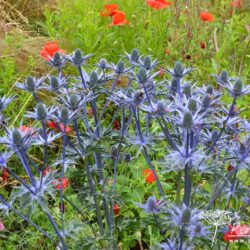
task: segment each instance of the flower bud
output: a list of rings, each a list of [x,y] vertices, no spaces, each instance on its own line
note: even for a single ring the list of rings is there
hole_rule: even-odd
[[[131,59],[133,62],[137,62],[139,58],[139,54],[137,49],[133,49],[131,53]]]
[[[136,92],[135,90],[134,97],[134,102],[136,106],[139,106],[142,101],[144,97],[144,92],[140,91],[142,90],[137,90]]]
[[[146,70],[149,70],[151,67],[151,60],[150,56],[145,56],[143,63],[144,66]]]
[[[183,120],[183,127],[187,129],[190,129],[193,125],[193,117],[191,112],[188,111],[184,113]]]
[[[185,224],[186,225],[190,223],[191,217],[191,212],[192,212],[190,208],[188,207],[184,209],[182,215],[181,220],[181,224]]]
[[[20,133],[17,129],[14,129],[12,133],[12,139],[14,144],[19,146],[22,145],[22,137]]]
[[[100,59],[99,63],[99,67],[104,70],[105,69],[107,68],[107,63],[106,59]]]
[[[180,62],[176,62],[174,66],[174,72],[176,76],[181,77],[184,69],[183,68],[182,64]]]
[[[73,94],[70,96],[70,103],[72,108],[74,109],[78,108],[78,99],[77,95]]]
[[[193,113],[195,113],[197,110],[197,104],[196,100],[192,99],[190,99],[188,103],[188,109]]]
[[[227,71],[223,70],[220,75],[221,80],[225,83],[227,83],[228,79],[228,75]]]
[[[96,71],[92,71],[90,75],[90,85],[93,86],[97,84],[98,80],[98,76]]]
[[[214,141],[218,138],[219,134],[220,133],[216,130],[215,129],[212,133],[211,137],[212,141]]]
[[[187,98],[190,97],[191,97],[191,85],[188,83],[186,83],[183,87],[183,92],[186,96]]]
[[[73,60],[75,65],[77,66],[81,66],[82,63],[84,58],[83,59],[83,55],[81,49],[77,48],[79,49],[77,49],[74,51]]]
[[[67,124],[69,121],[69,112],[68,108],[64,107],[62,107],[61,112],[60,118],[62,123]]]
[[[167,109],[166,104],[162,101],[158,101],[157,104],[157,110],[159,114],[164,115],[167,113]]]
[[[210,105],[211,101],[211,97],[209,94],[207,95],[203,98],[202,104],[205,109],[207,109]]]
[[[238,78],[235,82],[234,86],[233,87],[233,94],[236,95],[240,95],[242,91],[243,85],[242,81],[239,79]]]
[[[46,109],[44,104],[40,103],[37,103],[36,108],[36,112],[37,120],[42,121],[46,119],[47,113]]]
[[[34,92],[35,90],[35,82],[33,77],[32,76],[28,76],[30,77],[27,77],[26,82],[27,88],[30,92]]]
[[[145,68],[140,68],[139,72],[138,73],[138,78],[139,82],[143,84],[144,83],[146,82],[147,78],[147,73]]]
[[[213,93],[213,86],[209,85],[206,90],[206,93],[212,95]]]
[[[50,81],[50,83],[52,90],[56,91],[59,87],[59,85],[58,78],[55,76],[51,76]]]
[[[125,69],[124,62],[121,60],[120,59],[117,65],[116,72],[117,74],[121,74],[124,73],[124,67]]]

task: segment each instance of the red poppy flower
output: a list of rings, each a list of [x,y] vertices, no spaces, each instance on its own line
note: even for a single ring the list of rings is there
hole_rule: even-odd
[[[9,178],[10,174],[8,168],[3,167],[2,174],[2,176],[3,182],[7,182]]]
[[[119,205],[117,203],[115,204],[114,205],[113,210],[115,215],[119,215],[120,211]]]
[[[109,5],[104,5],[104,9],[101,13],[100,11],[100,15],[106,17],[114,15],[117,10],[118,12],[118,4],[107,4]]]
[[[228,172],[234,169],[235,168],[231,165],[229,165],[228,164],[227,169]]]
[[[147,178],[145,179],[147,183],[151,183],[155,182],[155,177],[152,171],[153,170],[148,169],[144,169],[146,170],[143,170],[143,176],[144,176]]]
[[[113,128],[117,130],[121,129],[120,128],[120,124],[118,120],[115,120],[113,124]]]
[[[242,0],[234,0],[229,3],[229,4],[231,7],[238,8],[242,7]]]
[[[200,47],[203,49],[207,48],[206,47],[206,46],[205,42],[201,41],[203,42],[200,42]]]
[[[154,9],[158,10],[161,9],[169,7],[172,3],[173,2],[169,2],[165,0],[147,0],[147,5]]]
[[[48,126],[53,129],[55,130],[59,130],[58,129],[55,123],[51,121],[48,121]],[[64,132],[64,125],[61,123],[58,124],[58,125],[60,129],[60,132]],[[71,128],[67,126],[66,127],[66,133],[69,133],[71,130]]]
[[[52,57],[53,59],[54,54],[57,52],[63,54],[65,53],[65,51],[60,49],[58,43],[56,42],[47,42],[44,46],[40,52],[41,57],[42,57],[47,61],[49,61]]]
[[[124,12],[122,11],[116,11],[112,16],[112,22],[109,26],[109,27],[116,26],[122,26],[129,23],[129,22],[126,18],[126,16]]]
[[[213,22],[214,20],[214,16],[209,12],[203,11],[205,12],[201,12],[200,15],[200,17],[202,21]]]
[[[233,225],[235,226],[229,225],[229,231],[227,231],[224,235],[224,241],[228,242],[229,241],[233,241],[238,240],[242,238],[249,238],[250,234],[250,230],[249,226],[245,224],[246,225],[240,226],[242,225]]]
[[[170,52],[168,48],[165,48],[164,52],[166,56],[167,55],[170,53]]]
[[[61,178],[59,178],[55,181],[52,181],[53,186],[54,185],[57,190],[62,190],[60,189],[65,190],[67,188],[68,184],[68,179],[65,177]]]

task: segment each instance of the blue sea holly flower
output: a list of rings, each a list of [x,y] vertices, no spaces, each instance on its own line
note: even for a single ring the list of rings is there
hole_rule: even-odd
[[[41,122],[45,122],[51,119],[53,116],[56,110],[56,108],[54,107],[50,107],[48,108],[44,105],[46,104],[38,103],[37,102],[36,109],[35,107],[34,112],[27,112],[27,113],[26,117],[37,120]]]
[[[75,67],[80,67],[87,62],[85,61],[92,56],[92,54],[88,54],[85,56],[83,55],[82,50],[78,48],[79,49],[77,49],[70,55],[66,56],[66,60],[67,60],[72,63]]]
[[[192,68],[184,68],[182,64],[180,62],[176,62],[173,69],[166,69],[165,71],[171,75],[173,77],[183,78],[186,75],[195,70]]]
[[[50,86],[46,86],[43,88],[51,92],[58,92],[60,89],[61,88],[66,86],[67,82],[67,78],[62,75],[62,73],[59,73],[59,76],[53,76],[55,75],[49,76],[48,77]]]
[[[189,234],[189,239],[191,242],[194,238],[199,237],[205,238],[206,237],[210,234],[208,230],[208,227],[206,227],[199,222],[199,223],[196,224],[191,226]]]
[[[125,74],[129,72],[130,68],[125,68],[125,65],[123,61],[122,60],[118,60],[120,61],[116,64],[118,65],[113,64],[112,63],[109,67],[114,70],[115,73],[119,75]]]
[[[140,58],[140,57],[139,53],[137,49],[133,49],[130,54],[126,52],[124,53],[127,55],[122,57],[126,58],[131,64],[138,65],[135,63],[137,63]]]
[[[45,77],[37,78],[30,76],[28,77],[27,77],[24,83],[19,83],[19,81],[16,85],[16,87],[31,93],[36,93],[37,91],[42,89],[43,88],[42,85],[43,81],[44,83]]]
[[[98,63],[95,65],[102,70],[105,70],[111,67],[110,66],[108,63],[106,59],[102,58],[103,59],[100,59]]]
[[[157,199],[153,196],[150,196],[147,200],[145,204],[135,203],[137,206],[143,209],[145,213],[151,213],[155,214],[159,213],[162,207],[165,203],[163,202],[164,198],[164,197],[159,200],[155,200]]]
[[[177,239],[167,239],[167,242],[162,243],[158,245],[161,249],[162,250],[179,250],[180,248],[180,242],[177,241]],[[182,245],[182,250],[192,250],[195,249],[191,246],[188,246],[187,243],[183,242]]]
[[[56,52],[53,57],[50,58],[49,61],[46,62],[51,66],[59,69],[59,70],[65,66],[67,59],[66,61],[66,57],[65,55],[58,52]]]

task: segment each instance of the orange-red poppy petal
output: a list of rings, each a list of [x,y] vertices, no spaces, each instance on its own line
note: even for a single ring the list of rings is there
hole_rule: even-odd
[[[172,3],[173,2],[168,2],[164,0],[147,0],[147,5],[151,7],[152,8],[157,10],[169,7]]]
[[[105,16],[105,17],[114,15],[115,13],[118,9],[118,4],[109,4],[104,6],[104,10],[101,12],[100,13],[101,16]]]

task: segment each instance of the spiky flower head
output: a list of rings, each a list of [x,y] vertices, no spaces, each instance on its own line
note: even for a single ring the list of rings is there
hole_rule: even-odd
[[[135,203],[136,205],[144,210],[144,212],[149,213],[151,213],[156,214],[160,212],[160,210],[165,203],[163,202],[163,198],[159,200],[155,200],[157,199],[153,196],[150,196],[147,200],[145,204]]]
[[[184,70],[182,63],[178,62],[176,62],[174,66],[174,72],[177,77],[181,77]]]
[[[147,72],[145,68],[140,68],[140,69],[137,76],[139,83],[142,84],[146,83],[147,79]]]
[[[58,78],[56,76],[52,75],[50,78],[50,83],[52,90],[56,91],[58,89],[59,85]]]
[[[103,70],[106,70],[104,69],[108,68],[107,60],[103,58],[101,59],[100,59],[99,63],[96,65]]]
[[[181,218],[181,224],[186,225],[188,225],[190,222],[191,218],[191,214],[192,210],[188,207],[187,207],[183,210]]]
[[[70,102],[71,106],[73,109],[77,109],[78,107],[78,96],[76,94],[72,94],[70,97]]]
[[[22,136],[20,132],[19,133],[18,129],[14,129],[12,132],[12,136],[13,142],[15,145],[20,146],[22,145]]]
[[[197,104],[196,100],[192,99],[189,99],[188,106],[188,108],[193,114],[197,112]]]
[[[144,60],[143,61],[143,65],[146,70],[152,69],[151,68],[152,64],[151,57],[149,56],[145,56]]]
[[[175,93],[178,89],[178,80],[179,82],[178,78],[174,77],[172,77],[171,82],[171,86],[170,87],[172,92]]]
[[[227,83],[228,81],[228,72],[225,70],[223,70],[220,75],[220,78],[222,82]]]
[[[139,106],[143,100],[144,98],[144,92],[140,90],[138,90],[134,92],[133,98],[135,106]]]
[[[26,82],[27,88],[29,92],[34,92],[36,88],[36,86],[34,78],[31,76],[30,76],[26,78]]]
[[[42,121],[44,121],[45,120],[47,115],[47,111],[45,105],[39,102],[38,104],[37,102],[36,108],[36,112],[37,120]]]
[[[91,87],[97,84],[98,82],[98,75],[96,71],[92,71],[90,74],[89,83]]]
[[[119,74],[123,74],[125,69],[125,66],[123,61],[121,60],[119,60],[119,61],[116,68],[116,73]]]
[[[206,94],[202,101],[202,104],[205,109],[206,109],[210,106],[211,102],[211,96],[208,94],[207,96]]]
[[[191,86],[190,83],[186,83],[183,87],[183,95],[184,93],[187,98],[191,97],[191,92],[192,94],[191,90]]]
[[[183,127],[187,129],[188,129],[192,128],[193,124],[193,116],[191,112],[190,111],[186,111],[184,114],[183,119]]]
[[[165,102],[161,101],[158,101],[157,104],[157,112],[161,115],[165,115],[167,112],[167,108]]]
[[[81,66],[84,59],[83,54],[81,49],[78,48],[74,51],[73,56],[74,64],[77,66]]]
[[[131,59],[133,62],[137,62],[139,59],[139,53],[137,49],[135,47],[131,52]]]
[[[60,115],[60,119],[62,123],[67,124],[69,121],[69,111],[67,107],[62,107]]]
[[[214,90],[213,87],[214,86],[209,85],[206,90],[206,93],[212,95]]]
[[[218,138],[219,134],[219,131],[218,130],[214,130],[212,133],[211,137],[212,141],[214,141]]]
[[[233,87],[233,94],[236,96],[241,95],[243,87],[243,84],[241,80],[239,79],[237,79],[234,84]]]

